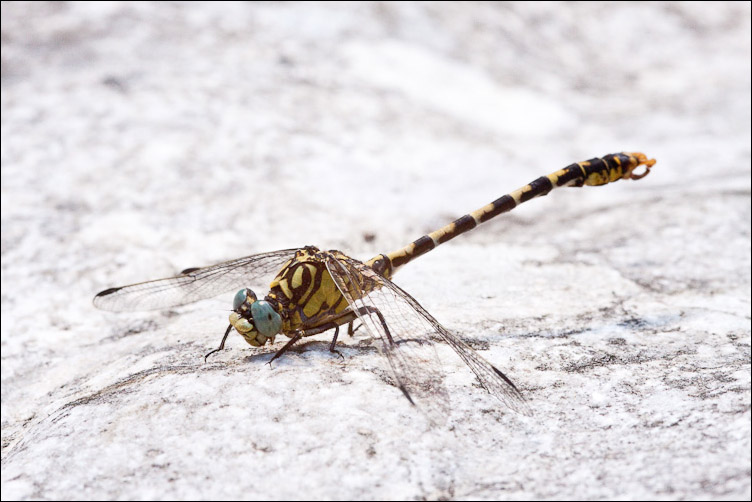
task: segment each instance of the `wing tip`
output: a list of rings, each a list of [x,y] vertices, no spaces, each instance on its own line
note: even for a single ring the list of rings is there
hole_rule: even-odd
[[[512,381],[502,372],[497,368],[495,366],[491,365],[491,367],[498,376],[499,376],[510,386],[518,393],[520,393],[520,392],[516,387]]]
[[[102,297],[107,296],[116,292],[123,288],[119,287],[113,287],[115,288],[110,288],[102,291],[98,293],[95,295],[95,299]]]
[[[400,383],[399,388],[410,403],[411,405],[416,406],[416,405],[409,393],[404,385]]]
[[[491,364],[491,367],[498,376],[502,378],[505,383],[509,385],[514,392],[508,397],[514,398],[513,402],[510,402],[503,400],[506,405],[511,409],[516,412],[526,416],[531,417],[535,414],[522,394],[512,381],[497,368]]]
[[[106,299],[111,295],[117,292],[123,288],[121,287],[114,287],[102,291],[96,294],[93,299],[92,302],[95,307],[102,310],[111,310],[106,304]]]
[[[509,407],[518,413],[527,417],[533,417],[534,413],[532,409],[528,404],[526,400],[522,400],[513,407]]]

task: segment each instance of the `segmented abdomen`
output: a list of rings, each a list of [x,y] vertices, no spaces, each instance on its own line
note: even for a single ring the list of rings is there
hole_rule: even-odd
[[[457,219],[453,222],[429,234],[422,236],[407,246],[386,255],[378,255],[365,263],[387,277],[391,276],[393,270],[408,263],[438,246],[468,231],[500,214],[510,211],[520,204],[537,197],[545,195],[555,188],[562,186],[602,185],[622,179],[640,179],[646,175],[655,162],[641,153],[628,153],[622,152],[573,164],[548,175],[539,178],[521,188],[503,196],[481,208]],[[646,165],[646,172],[638,176],[632,172],[640,165]]]

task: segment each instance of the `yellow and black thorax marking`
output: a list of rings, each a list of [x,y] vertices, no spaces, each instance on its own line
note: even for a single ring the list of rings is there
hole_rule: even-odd
[[[288,334],[300,328],[307,329],[337,319],[349,305],[338,289],[326,267],[326,257],[332,254],[339,258],[347,258],[339,251],[332,251],[328,254],[322,253],[315,246],[307,246],[296,252],[295,256],[285,264],[271,283],[268,297],[279,305],[279,311],[283,318],[282,333]]]

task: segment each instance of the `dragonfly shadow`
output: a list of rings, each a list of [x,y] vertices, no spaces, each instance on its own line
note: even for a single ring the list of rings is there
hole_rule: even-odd
[[[290,348],[281,356],[271,363],[272,368],[294,364],[292,361],[303,362],[312,362],[320,360],[330,360],[336,362],[344,362],[365,357],[369,355],[378,353],[376,346],[367,341],[362,341],[351,344],[338,344],[335,348],[342,356],[329,350],[331,342],[324,340],[313,340],[299,343]],[[242,358],[244,363],[269,363],[283,344],[279,344],[262,352],[248,355]]]

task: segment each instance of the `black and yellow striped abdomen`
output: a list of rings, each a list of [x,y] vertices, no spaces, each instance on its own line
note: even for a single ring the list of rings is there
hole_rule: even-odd
[[[393,271],[442,244],[470,230],[500,214],[510,211],[520,204],[537,197],[546,195],[555,188],[565,186],[602,185],[622,179],[639,179],[645,176],[656,161],[648,158],[643,153],[618,153],[573,164],[548,175],[539,178],[521,188],[503,196],[475,211],[461,217],[449,224],[416,240],[410,244],[389,254],[377,256],[365,263],[389,278]],[[634,170],[641,165],[647,166],[644,174],[634,174]]]

